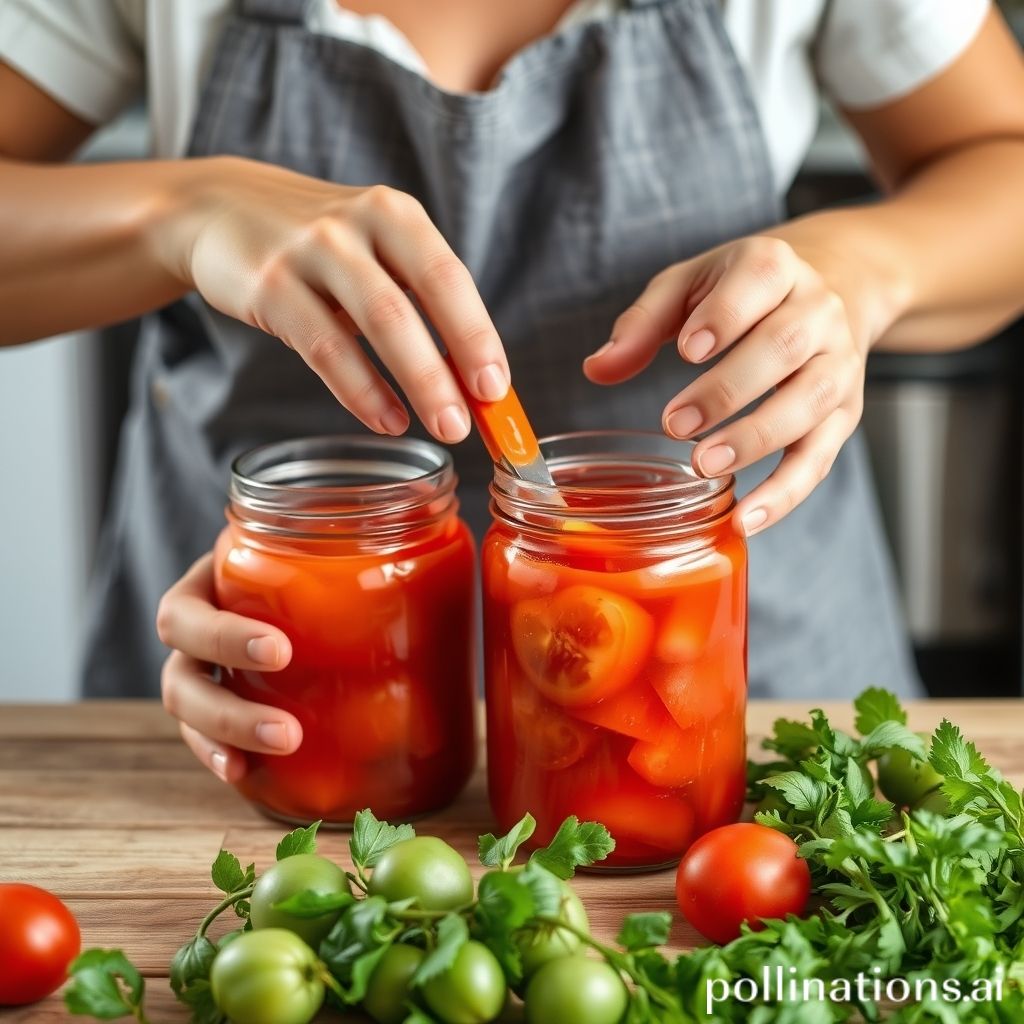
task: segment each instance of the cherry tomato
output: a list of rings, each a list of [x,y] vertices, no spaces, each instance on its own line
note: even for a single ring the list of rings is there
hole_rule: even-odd
[[[525,998],[526,1019],[531,1024],[617,1024],[625,1013],[628,1001],[628,992],[620,976],[608,963],[579,956],[569,956],[553,960],[543,966],[530,981]]]
[[[337,895],[351,891],[344,871],[330,860],[314,854],[303,854],[289,857],[272,865],[257,880],[252,894],[250,919],[254,929],[285,928],[295,933],[315,950],[330,931],[340,915],[340,910],[314,918],[298,917],[283,910],[275,910],[275,905],[302,891],[309,890],[326,895]]]
[[[235,1024],[309,1024],[324,1001],[325,987],[321,975],[322,967],[314,951],[293,932],[277,927],[241,934],[218,952],[211,967],[210,980],[213,998],[218,1008]]]
[[[524,977],[528,979],[541,967],[549,961],[570,955],[578,951],[582,943],[577,935],[566,929],[545,928],[521,930],[516,935],[516,943],[521,953]],[[589,919],[585,908],[579,897],[568,883],[563,881],[559,918],[578,931],[589,933]]]
[[[447,1024],[485,1024],[496,1019],[504,1007],[507,993],[506,980],[500,964],[488,948],[478,941],[470,940],[461,947],[451,967],[423,984],[422,992],[425,1003]]]
[[[402,1024],[409,1016],[409,1011],[404,1005],[411,997],[409,983],[425,956],[424,951],[414,946],[403,943],[396,943],[387,949],[371,975],[361,1007],[379,1024]]]
[[[878,785],[883,795],[899,807],[913,807],[941,785],[942,777],[929,763],[918,759],[908,751],[898,748],[893,748],[882,755],[877,761]],[[927,748],[929,739],[928,734],[920,734]]]
[[[81,937],[77,923],[70,911],[60,899],[47,891],[31,885],[19,883],[2,883],[0,887],[0,1005],[25,1005],[42,999],[57,989],[67,977],[67,967],[80,951]]]
[[[381,895],[390,902],[413,898],[421,910],[451,910],[470,903],[473,898],[473,882],[466,860],[452,847],[437,837],[417,836],[394,845],[383,854],[373,870],[368,887],[369,895]]]
[[[521,601],[513,607],[511,615],[512,642],[518,659],[529,678],[543,695],[553,702],[565,706],[581,706],[595,703],[620,691],[629,685],[642,667],[650,646],[653,628],[649,614],[634,601],[599,588],[579,585],[567,588],[552,596]]]
[[[763,927],[757,919],[803,914],[810,894],[810,873],[807,863],[797,856],[797,845],[787,836],[773,829],[753,823],[735,823],[711,830],[694,842],[681,861],[676,880],[677,901],[684,916],[702,935],[716,943],[726,943],[740,935],[740,924],[746,920],[755,930]]]

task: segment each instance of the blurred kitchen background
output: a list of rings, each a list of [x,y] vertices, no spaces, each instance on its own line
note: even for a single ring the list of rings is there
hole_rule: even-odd
[[[870,361],[864,426],[870,444],[883,513],[900,578],[904,606],[922,677],[933,696],[1024,695],[1024,479],[1024,320],[982,346],[950,355],[900,356],[874,353]],[[7,496],[0,509],[0,700],[73,700],[87,588],[112,469],[132,356],[133,330],[130,326],[90,335],[77,335],[3,352],[0,365],[0,459]],[[824,110],[820,130],[807,162],[789,197],[792,213],[865,198],[873,192],[858,145],[829,112]],[[145,154],[147,125],[136,111],[95,138],[81,159],[127,159]],[[1024,40],[1024,0],[1004,0],[1002,6]]]

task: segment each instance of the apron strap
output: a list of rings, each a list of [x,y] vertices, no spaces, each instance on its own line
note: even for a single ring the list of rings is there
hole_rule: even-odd
[[[242,17],[254,20],[296,24],[303,24],[306,0],[241,0],[240,11]]]

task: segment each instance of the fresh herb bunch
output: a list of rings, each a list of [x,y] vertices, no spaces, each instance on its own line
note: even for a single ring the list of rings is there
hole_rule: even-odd
[[[426,912],[408,900],[392,902],[372,893],[372,870],[388,850],[415,834],[410,826],[391,826],[363,810],[354,821],[348,891],[328,895],[301,891],[276,906],[300,919],[339,915],[318,951],[330,1002],[343,1008],[363,1001],[373,971],[392,945],[407,942],[424,950],[413,980],[414,991],[447,971],[468,941],[484,943],[497,959],[510,987],[522,991],[522,935],[568,930],[629,982],[629,1000],[622,1024],[684,1024],[713,1021],[759,1024],[829,1024],[882,1017],[875,994],[848,985],[853,976],[936,984],[957,979],[967,993],[978,979],[1001,979],[1001,999],[950,1001],[926,991],[920,1002],[902,1003],[885,1017],[896,1024],[1003,1024],[1024,1021],[1024,808],[1022,797],[947,720],[928,741],[908,728],[906,714],[893,694],[871,688],[856,699],[856,737],[834,728],[820,710],[811,711],[809,723],[779,719],[763,746],[775,759],[748,765],[749,798],[758,803],[757,822],[791,836],[811,868],[818,908],[808,918],[769,919],[725,946],[709,946],[676,956],[663,954],[672,917],[660,911],[627,916],[613,948],[565,922],[563,880],[607,855],[614,845],[604,826],[567,819],[549,846],[533,853],[522,868],[513,867],[519,849],[536,825],[529,814],[505,836],[481,836],[478,855],[486,870],[473,900],[453,909]],[[171,985],[180,999],[191,1007],[193,1024],[223,1024],[210,990],[209,973],[218,950],[251,927],[248,916],[255,871],[222,850],[213,867],[213,880],[225,894],[171,964]],[[142,979],[120,952],[92,950],[73,965],[74,982],[65,995],[70,1011],[109,1019],[131,1015],[144,1024]],[[895,751],[922,770],[926,761],[942,779],[920,807],[899,808],[877,796],[874,765]],[[736,999],[708,1001],[714,985],[764,979],[765,973],[819,983],[832,998],[805,1001],[780,991],[760,996],[756,1005]],[[316,825],[290,833],[278,847],[278,859],[315,852]],[[233,907],[243,926],[214,943],[206,934],[213,919]],[[436,1019],[419,1004],[410,1004],[407,1024],[429,1024]]]

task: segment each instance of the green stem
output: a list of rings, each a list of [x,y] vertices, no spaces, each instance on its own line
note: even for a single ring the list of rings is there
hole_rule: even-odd
[[[204,917],[197,931],[197,937],[203,937],[214,920],[225,910],[244,899],[252,895],[254,886],[249,886],[245,888],[229,894]]]
[[[352,872],[346,872],[346,878],[365,894],[368,892],[368,886],[362,877]]]

